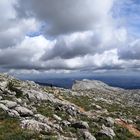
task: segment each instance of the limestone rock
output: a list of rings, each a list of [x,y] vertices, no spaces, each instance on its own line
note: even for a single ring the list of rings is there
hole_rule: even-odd
[[[7,111],[9,116],[12,117],[20,117],[19,113],[15,110],[9,110]]]
[[[106,120],[106,122],[107,120],[106,125],[110,127],[114,126],[115,120],[113,118],[109,117],[107,117]]]
[[[96,140],[96,138],[88,131],[83,131],[83,134],[84,140]]]
[[[102,128],[102,130],[97,134],[100,135],[105,135],[112,139],[114,139],[112,138],[116,136],[116,135],[113,130],[112,128],[108,127],[107,127],[103,125]]]
[[[6,107],[11,108],[13,108],[17,106],[17,103],[9,100],[1,100],[0,103],[3,103]]]
[[[0,108],[5,111],[8,111],[8,107],[7,107],[4,105],[0,103]]]
[[[61,121],[62,119],[58,116],[55,114],[53,114],[54,119],[58,120],[56,121]]]
[[[92,80],[84,79],[81,81],[75,81],[75,82],[72,87],[73,90],[87,90],[91,89],[102,90],[119,90],[117,88],[111,87],[106,84],[102,82],[97,80]]]
[[[42,123],[32,119],[33,120],[24,120],[21,122],[21,126],[22,128],[34,131],[39,132],[43,131],[48,132],[51,130],[51,127],[44,123]]]
[[[1,81],[0,84],[0,88],[3,92],[7,86],[8,82],[5,80],[6,81]]]
[[[103,88],[107,86],[107,85],[100,81],[94,80],[90,80],[84,79],[81,81],[75,81],[74,85],[72,87],[73,90],[79,90],[92,89],[96,89],[94,88],[99,89],[102,87]]]
[[[66,126],[70,126],[71,123],[69,121],[63,120],[62,123],[62,125]]]
[[[24,107],[18,106],[20,107],[16,107],[15,110],[22,116],[32,116],[33,114],[34,113],[30,110]]]
[[[42,123],[46,123],[46,124],[50,123],[48,118],[40,114],[35,114],[34,116],[36,120],[42,122]]]
[[[2,98],[2,96],[0,96],[0,101]]]

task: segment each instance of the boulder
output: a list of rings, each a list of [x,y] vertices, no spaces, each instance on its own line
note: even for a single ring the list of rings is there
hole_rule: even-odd
[[[21,116],[25,117],[28,116],[32,116],[33,114],[34,113],[30,110],[24,107],[18,106],[20,107],[16,107],[15,109],[20,115]]]
[[[77,114],[78,112],[79,114],[79,111],[77,107],[75,105],[68,102],[62,102],[58,104],[57,107],[60,111],[61,110],[65,111],[72,116],[76,116]]]
[[[35,120],[31,119],[32,120],[23,120],[21,123],[21,127],[24,129],[26,129],[38,132],[44,131],[47,132],[51,131],[51,127],[44,123],[39,122]]]
[[[113,118],[109,117],[107,117],[106,120],[106,126],[112,127],[113,125],[114,127],[115,120]]]
[[[84,140],[96,140],[96,138],[88,131],[83,131],[83,136]]]
[[[0,108],[5,111],[8,111],[8,107],[7,107],[4,105],[0,103]]]
[[[0,96],[0,101],[2,98],[2,96]]]
[[[8,110],[7,112],[10,117],[20,117],[19,113],[15,110]]]
[[[16,98],[14,99],[17,103],[22,104],[23,102],[21,98]]]
[[[1,100],[0,103],[4,104],[5,106],[9,108],[13,108],[17,106],[17,103],[12,101],[6,100]]]
[[[10,89],[5,89],[3,92],[3,94],[11,96],[15,96],[16,94],[17,93],[9,90]]]
[[[60,117],[55,114],[53,114],[53,118],[58,121],[61,121],[62,119]]]
[[[36,120],[42,122],[43,123],[47,123],[48,124],[49,123],[49,119],[46,117],[40,114],[35,114],[34,116]]]
[[[9,81],[1,81],[0,84],[0,88],[3,92],[7,86],[8,82]]]
[[[71,123],[69,121],[63,120],[62,123],[63,126],[70,126]]]
[[[110,138],[110,139],[114,139],[112,138],[116,136],[116,135],[113,130],[112,128],[108,127],[107,128],[104,124],[102,127],[102,130],[99,131],[98,136],[103,136],[104,135]]]
[[[48,98],[48,97],[46,93],[34,90],[25,90],[24,93],[28,95],[29,100],[34,102],[37,101],[41,101],[49,99]]]

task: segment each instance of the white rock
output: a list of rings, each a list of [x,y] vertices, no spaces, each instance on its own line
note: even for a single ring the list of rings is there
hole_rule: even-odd
[[[0,101],[2,98],[2,96],[0,96]]]
[[[107,136],[111,138],[112,140],[114,136],[116,136],[112,128],[108,127],[107,128],[104,124],[102,127],[102,129],[99,133]]]
[[[69,121],[63,120],[62,123],[62,125],[67,126],[69,126],[71,123]]]
[[[58,116],[55,114],[53,114],[54,119],[58,121],[59,121],[63,120]]]
[[[113,126],[115,122],[113,118],[109,117],[106,118],[107,124],[107,125],[112,126]]]
[[[21,126],[22,128],[30,130],[39,132],[42,131],[46,131],[47,132],[51,130],[51,127],[44,123],[42,123],[32,119],[33,120],[24,120],[21,122]]]
[[[57,138],[57,140],[79,140],[76,138],[66,137],[59,135]]]
[[[83,131],[84,140],[96,140],[96,139],[91,133],[87,131]]]
[[[24,107],[18,106],[20,107],[16,107],[15,110],[22,116],[32,116],[33,114],[34,113],[30,110]]]
[[[2,81],[1,80],[0,85],[1,90],[5,90],[6,86],[7,88],[8,81]]]
[[[20,117],[19,113],[15,110],[8,110],[8,115],[12,117]]]
[[[127,123],[132,124],[133,124],[133,120],[127,119]]]
[[[40,101],[47,100],[48,99],[48,95],[47,97],[46,93],[33,90],[29,90],[31,91],[25,91],[25,92],[28,96],[28,98],[32,101],[37,101],[35,100]]]
[[[46,117],[40,114],[35,114],[34,116],[37,120],[38,121],[42,122],[43,123],[47,123],[48,124],[49,123],[49,119]]]
[[[9,110],[8,109],[6,106],[0,103],[0,108],[5,111]]]
[[[15,101],[20,104],[22,103],[22,99],[20,98],[15,98]]]
[[[101,106],[97,105],[94,106],[99,110],[103,109],[102,108]]]
[[[9,108],[13,108],[17,106],[17,103],[12,101],[6,100],[1,100],[0,103],[2,103],[7,107]]]

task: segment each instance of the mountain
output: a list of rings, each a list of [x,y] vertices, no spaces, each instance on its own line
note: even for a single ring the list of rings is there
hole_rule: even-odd
[[[111,139],[116,140],[136,140],[140,139],[140,118],[139,114],[140,110],[140,90],[125,90],[121,88],[115,88],[108,85],[102,82],[95,80],[89,80],[85,79],[80,81],[75,81],[71,89],[67,89],[51,86],[42,86],[31,81],[22,81],[8,75],[0,74],[0,140],[57,140],[107,140]]]

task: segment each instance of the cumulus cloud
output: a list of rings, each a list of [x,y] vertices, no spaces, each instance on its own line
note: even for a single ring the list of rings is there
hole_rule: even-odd
[[[132,41],[129,45],[128,43],[127,48],[126,50],[126,46],[120,49],[119,52],[120,59],[131,60],[140,60],[140,39],[136,39],[138,40]]]
[[[54,73],[61,72],[85,71],[110,70],[122,70],[135,69],[139,70],[140,66],[140,39],[132,34],[130,34],[130,26],[122,21],[128,19],[124,15],[120,17],[120,14],[116,15],[118,8],[122,7],[123,11],[127,9],[123,5],[125,0],[122,2],[118,0],[116,6],[116,0],[76,0],[38,0],[0,0],[0,15],[1,19],[0,26],[0,71],[18,72],[27,73],[39,73],[43,71],[53,71]],[[136,7],[134,2],[132,7]]]
[[[31,31],[35,31],[38,25],[38,24],[35,18],[34,17],[30,18],[18,18],[17,16],[17,12],[14,7],[19,3],[15,0],[10,0],[12,1],[6,0],[1,0],[0,3],[0,15],[1,19],[0,26],[0,48],[4,48],[14,46],[21,41],[22,41],[27,33],[27,32]]]
[[[11,67],[16,68],[23,67],[21,68],[27,67],[27,69],[34,64],[35,65],[37,65],[39,58],[42,56],[47,45],[49,46],[49,41],[47,41],[43,36],[39,36],[37,37],[32,38],[28,37],[25,37],[25,38],[21,43],[16,46],[7,48],[5,49],[1,49],[0,52],[0,65],[3,67]]]
[[[37,0],[33,0],[27,1],[29,0],[23,0],[25,1],[20,0],[20,2],[19,6],[17,6],[18,11],[19,9],[19,15],[25,16],[32,16],[32,15],[46,24],[45,31],[46,34],[55,35],[70,33],[74,32],[90,30],[100,26],[105,23],[108,18],[110,18],[110,11],[112,7],[113,3],[113,0],[103,0],[105,1],[99,0],[85,0],[87,1],[79,0],[70,0],[72,1],[66,0],[43,0],[39,1]]]

